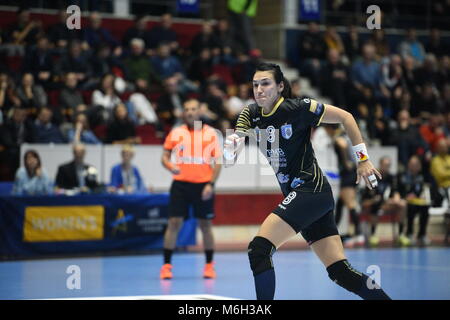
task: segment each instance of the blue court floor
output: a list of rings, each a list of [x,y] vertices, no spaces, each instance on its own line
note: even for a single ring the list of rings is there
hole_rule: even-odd
[[[245,252],[216,253],[215,258],[218,278],[213,280],[205,280],[201,277],[204,261],[204,255],[200,253],[176,253],[173,258],[174,270],[174,280],[159,280],[159,269],[163,260],[160,254],[143,255],[16,261],[8,261],[0,262],[0,299],[35,299],[58,298],[135,296],[163,296],[170,299],[170,295],[210,295],[241,299],[255,299],[253,279]],[[381,285],[393,299],[450,299],[450,248],[412,248],[408,249],[360,249],[346,250],[347,257],[356,269],[371,274],[369,266],[374,265],[379,266]],[[333,283],[328,278],[325,268],[311,251],[279,251],[273,257],[277,280],[276,299],[359,299]],[[77,265],[80,269],[80,289],[68,289],[66,283],[70,274],[65,272],[70,265]]]

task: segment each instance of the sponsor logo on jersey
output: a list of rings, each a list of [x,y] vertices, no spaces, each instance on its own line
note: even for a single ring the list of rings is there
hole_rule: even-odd
[[[290,139],[291,138],[293,133],[292,124],[286,124],[282,126],[281,127],[281,131],[282,137],[286,139]]]
[[[284,174],[280,172],[280,173],[277,174],[277,178],[279,182],[279,183],[284,184],[282,183],[287,183],[289,180],[289,176],[288,174]]]
[[[295,198],[297,194],[295,191],[291,191],[293,192],[290,192],[282,202],[282,204],[287,205],[294,199],[295,199]]]
[[[296,188],[304,183],[305,181],[299,178],[294,178],[292,182],[291,183],[291,188],[295,189]]]
[[[258,117],[251,120],[254,122],[256,122],[260,120],[260,117]]]
[[[285,155],[284,151],[280,148],[276,148],[278,149],[267,149],[267,157],[284,157]]]

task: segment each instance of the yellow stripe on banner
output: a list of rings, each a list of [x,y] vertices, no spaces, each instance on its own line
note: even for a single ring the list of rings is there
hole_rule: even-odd
[[[312,99],[311,98],[310,107],[309,111],[314,113],[316,111],[317,105],[317,101],[316,101]]]
[[[46,206],[34,206],[25,208],[25,214],[23,236],[24,241],[29,242],[69,241],[80,240],[99,240],[104,238],[104,206],[54,206],[50,207]]]

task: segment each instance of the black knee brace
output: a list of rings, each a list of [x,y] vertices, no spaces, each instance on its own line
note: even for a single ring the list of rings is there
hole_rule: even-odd
[[[329,278],[340,286],[344,288],[353,293],[358,293],[361,289],[364,281],[363,274],[359,272],[352,268],[352,267],[347,260],[342,260],[330,265],[327,269]]]
[[[249,244],[248,249],[248,254],[251,268],[254,276],[263,272],[270,269],[273,269],[272,256],[276,249],[274,245],[270,241],[263,237],[256,236]]]

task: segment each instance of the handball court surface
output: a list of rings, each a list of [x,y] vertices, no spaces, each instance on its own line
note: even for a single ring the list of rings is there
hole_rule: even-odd
[[[253,277],[250,269],[246,252],[217,252],[215,256],[217,279],[203,279],[204,253],[182,253],[174,254],[173,261],[174,280],[159,280],[159,271],[162,261],[162,254],[147,254],[116,256],[57,258],[33,260],[6,261],[0,262],[0,299],[56,299],[79,298],[160,299],[255,299]],[[381,286],[394,299],[450,299],[450,248],[443,247],[433,248],[406,248],[350,249],[346,250],[347,257],[354,267],[371,275],[371,265],[379,266]],[[336,300],[360,299],[336,285],[328,278],[326,270],[311,250],[279,250],[273,257],[276,272],[277,286],[275,299],[290,300],[316,299],[321,300]],[[65,273],[70,265],[79,266],[81,273],[80,289],[68,289],[66,283],[71,274]]]

